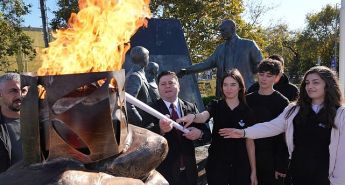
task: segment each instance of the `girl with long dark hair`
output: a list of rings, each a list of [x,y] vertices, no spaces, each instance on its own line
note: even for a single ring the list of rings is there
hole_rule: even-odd
[[[207,110],[197,114],[189,114],[177,120],[177,122],[183,122],[187,125],[193,122],[196,123],[206,123],[204,122],[212,116],[214,121],[212,135],[212,141],[209,150],[209,154],[206,169],[207,180],[209,185],[256,185],[257,183],[255,163],[255,147],[252,139],[243,139],[239,140],[233,139],[225,139],[219,134],[219,130],[225,128],[245,128],[252,124],[250,110],[245,101],[245,88],[244,81],[240,72],[236,69],[230,71],[223,77],[221,82],[222,86],[222,92],[223,98],[220,100],[215,100],[209,104]]]
[[[227,129],[229,134],[222,136],[225,138],[251,138],[253,139],[273,136],[285,132],[286,141],[289,151],[291,161],[289,171],[293,185],[345,185],[345,107],[342,106],[342,97],[335,72],[324,66],[318,66],[312,68],[305,73],[300,89],[300,96],[297,101],[286,108],[283,113],[273,120],[268,122],[261,123],[245,129]]]

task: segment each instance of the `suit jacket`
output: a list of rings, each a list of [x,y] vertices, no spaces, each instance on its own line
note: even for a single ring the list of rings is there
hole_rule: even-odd
[[[182,140],[179,140],[177,135],[179,131],[174,128],[172,130],[164,135],[168,142],[169,150],[166,158],[160,165],[157,169],[166,179],[170,185],[174,185],[179,172],[180,156],[183,153],[186,170],[186,174],[188,178],[188,182],[184,183],[187,185],[197,185],[197,174],[195,154],[194,146],[194,142],[183,137],[182,136]],[[147,125],[151,125],[150,130],[160,134],[159,121],[158,119],[148,114],[144,114],[143,118],[143,122]],[[179,99],[182,116],[193,113],[199,113],[195,105],[186,101]],[[153,108],[165,115],[166,114],[171,115],[163,100],[160,99],[155,102],[151,104],[152,108]],[[210,136],[210,132],[205,124],[192,124],[191,126],[195,127],[202,130],[204,132],[203,139],[207,140]]]

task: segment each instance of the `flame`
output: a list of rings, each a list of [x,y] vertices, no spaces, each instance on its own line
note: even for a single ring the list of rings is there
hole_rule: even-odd
[[[130,39],[141,26],[147,25],[147,18],[151,18],[151,13],[149,9],[149,4],[150,0],[79,0],[79,10],[78,14],[72,13],[68,23],[68,28],[64,30],[59,30],[53,35],[56,39],[49,44],[49,48],[44,49],[41,56],[42,60],[42,65],[37,72],[39,76],[51,75],[81,73],[105,71],[112,71],[121,69],[126,53],[130,47],[129,43]]]

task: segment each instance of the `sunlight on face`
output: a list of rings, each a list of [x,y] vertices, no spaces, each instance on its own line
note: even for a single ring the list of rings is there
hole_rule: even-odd
[[[239,84],[236,80],[231,77],[226,77],[224,80],[222,87],[222,88],[225,98],[230,99],[237,98],[238,96],[238,94],[240,90]]]
[[[266,89],[268,88],[272,88],[278,77],[278,75],[274,75],[269,72],[259,72],[257,76],[258,76],[258,82],[260,86],[260,88]]]
[[[20,110],[22,99],[22,95],[26,95],[27,91],[27,88],[21,90],[19,82],[11,80],[4,82],[1,85],[1,92],[2,104],[3,108],[6,108],[11,111],[17,112]]]
[[[312,102],[316,103],[317,102],[322,102],[324,101],[325,93],[325,88],[326,84],[324,80],[316,73],[311,73],[306,76],[305,85],[306,83],[305,89],[308,95],[312,100]]]
[[[166,75],[161,77],[158,83],[158,86],[159,94],[163,100],[170,102],[173,102],[177,98],[180,88],[178,80],[171,75]]]

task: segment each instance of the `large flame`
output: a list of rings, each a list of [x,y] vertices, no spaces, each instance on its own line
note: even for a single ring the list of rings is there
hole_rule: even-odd
[[[67,74],[120,70],[124,61],[125,54],[130,47],[129,43],[130,39],[138,29],[140,27],[147,24],[147,20],[151,15],[149,8],[149,0],[79,0],[79,6],[80,10],[78,14],[72,13],[68,23],[68,28],[64,30],[59,30],[54,34],[55,40],[49,44],[49,48],[45,49],[42,54],[42,65],[38,71],[38,75],[48,75]]]

